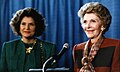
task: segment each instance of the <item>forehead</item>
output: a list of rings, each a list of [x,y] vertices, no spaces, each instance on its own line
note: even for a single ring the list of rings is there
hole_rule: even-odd
[[[32,17],[28,17],[27,16],[23,17],[22,21],[30,21],[34,22],[34,21]]]
[[[94,13],[86,13],[83,18],[85,20],[89,20],[93,19],[96,20],[100,20],[100,18]]]

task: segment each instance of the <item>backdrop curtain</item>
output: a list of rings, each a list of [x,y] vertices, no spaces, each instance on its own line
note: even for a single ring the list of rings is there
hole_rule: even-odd
[[[107,37],[113,38],[120,39],[120,28],[119,30],[120,24],[120,0],[83,0],[0,0],[0,51],[3,43],[4,42],[18,38],[20,37],[15,36],[11,30],[10,25],[9,27],[9,22],[12,17],[17,10],[22,9],[26,7],[31,7],[36,9],[40,12],[42,13],[46,20],[46,30],[42,36],[40,37],[39,38],[43,40],[49,41],[55,44],[56,44],[56,54],[60,51],[64,43],[68,42],[70,46],[66,53],[65,53],[59,61],[58,63],[58,67],[67,67],[73,70],[72,50],[72,49],[75,44],[83,42],[87,40],[87,38],[81,27],[80,20],[77,15],[77,13],[81,6],[87,2],[96,1],[97,1],[105,5],[110,11],[112,15],[112,22],[108,32],[104,35]]]

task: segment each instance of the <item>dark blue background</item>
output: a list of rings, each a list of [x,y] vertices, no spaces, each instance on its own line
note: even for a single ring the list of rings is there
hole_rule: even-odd
[[[73,46],[77,43],[80,43],[87,40],[86,36],[81,27],[78,16],[77,17],[77,12],[83,4],[87,3],[85,2],[97,1],[101,3],[107,7],[110,11],[112,16],[112,22],[109,31],[104,35],[107,37],[113,38],[120,39],[120,28],[119,30],[120,24],[120,0],[0,0],[0,51],[2,46],[3,42],[15,39],[20,37],[15,36],[11,30],[10,25],[9,27],[9,22],[13,15],[16,11],[22,8],[28,7],[32,7],[37,9],[38,11],[42,13],[46,20],[46,23],[47,27],[45,32],[40,38],[44,40],[49,41],[56,44],[57,48],[56,53],[57,53],[61,50],[62,46],[65,42],[68,42],[70,45],[70,47],[68,51],[63,55],[58,64],[59,64],[59,67],[68,67],[72,68],[73,64],[72,55],[72,50]]]

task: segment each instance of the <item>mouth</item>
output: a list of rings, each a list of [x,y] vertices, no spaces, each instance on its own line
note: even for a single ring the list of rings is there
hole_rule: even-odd
[[[30,33],[30,31],[24,31],[24,33]]]
[[[94,32],[94,30],[86,30],[86,33],[90,34]]]

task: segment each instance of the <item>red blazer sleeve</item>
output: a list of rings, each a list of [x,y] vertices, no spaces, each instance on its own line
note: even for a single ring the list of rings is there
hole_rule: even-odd
[[[119,42],[118,40],[117,45],[114,52],[113,60],[112,65],[111,72],[120,72],[120,40]]]

